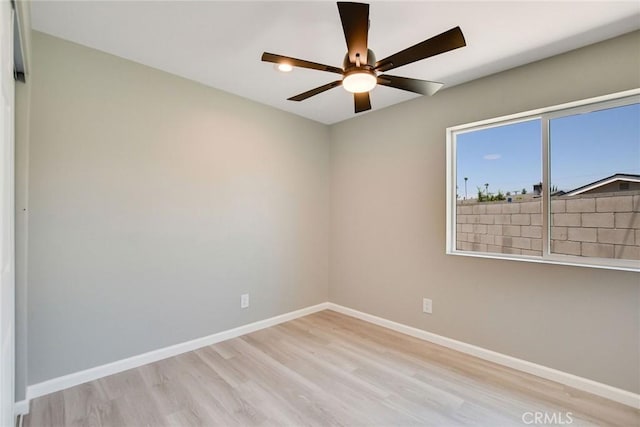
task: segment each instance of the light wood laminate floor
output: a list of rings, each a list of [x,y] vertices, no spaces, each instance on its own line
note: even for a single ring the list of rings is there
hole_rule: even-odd
[[[609,425],[640,426],[640,412],[584,392],[472,357],[331,311],[325,311],[214,345],[32,400],[30,413],[24,420],[24,427],[66,426],[287,426],[328,425],[373,426],[425,425],[440,426],[470,425],[493,426],[524,426],[523,413],[526,421],[533,420],[534,412],[557,414],[556,423],[572,421],[573,426]]]

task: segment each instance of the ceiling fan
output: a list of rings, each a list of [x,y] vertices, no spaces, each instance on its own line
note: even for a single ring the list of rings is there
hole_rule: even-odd
[[[443,83],[434,82],[390,75],[381,73],[424,59],[462,47],[467,46],[460,27],[456,27],[378,61],[372,50],[368,49],[369,4],[346,2],[337,3],[348,50],[343,62],[343,68],[326,65],[290,57],[264,52],[261,59],[266,62],[276,63],[280,66],[297,67],[312,69],[340,74],[342,78],[292,97],[287,100],[301,101],[341,85],[348,91],[354,93],[355,113],[371,110],[369,91],[379,84],[424,95],[432,95],[442,87]]]

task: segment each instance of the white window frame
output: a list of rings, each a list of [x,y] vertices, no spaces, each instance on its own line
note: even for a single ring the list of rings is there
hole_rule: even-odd
[[[446,192],[447,196],[446,253],[450,255],[467,256],[576,266],[640,272],[640,261],[632,260],[586,257],[558,254],[550,252],[550,222],[549,161],[549,121],[556,118],[632,104],[640,103],[640,88],[616,93],[500,117],[446,128],[446,158],[447,163]],[[487,252],[465,251],[456,249],[456,218],[457,214],[456,179],[456,136],[464,133],[527,121],[536,119],[541,120],[542,178],[543,191],[542,204],[542,256],[517,255]]]

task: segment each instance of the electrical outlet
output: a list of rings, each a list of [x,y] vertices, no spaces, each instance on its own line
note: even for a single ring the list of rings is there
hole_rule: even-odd
[[[432,300],[427,298],[423,298],[423,312],[425,313],[432,314]]]
[[[242,294],[241,296],[241,300],[240,304],[241,308],[248,308],[249,306],[249,294]]]

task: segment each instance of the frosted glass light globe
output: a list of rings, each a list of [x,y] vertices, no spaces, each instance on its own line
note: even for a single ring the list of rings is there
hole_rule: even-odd
[[[356,72],[347,75],[343,78],[342,82],[343,88],[349,92],[356,93],[360,93],[367,92],[371,90],[375,87],[377,83],[377,79],[375,75],[371,73],[367,72]]]

